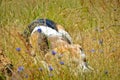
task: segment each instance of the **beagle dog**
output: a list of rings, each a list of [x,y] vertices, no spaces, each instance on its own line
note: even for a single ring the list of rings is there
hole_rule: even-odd
[[[30,49],[32,50],[31,55],[36,55],[32,58],[34,58],[35,63],[37,63],[37,61],[41,61],[45,63],[43,64],[48,64],[43,67],[55,65],[57,65],[56,69],[57,68],[61,66],[57,64],[56,63],[60,62],[61,61],[65,61],[63,62],[68,63],[68,65],[72,64],[73,66],[76,65],[76,69],[79,69],[85,72],[85,71],[89,71],[93,70],[88,64],[86,58],[86,56],[81,46],[77,44],[70,44],[66,41],[63,38],[60,34],[61,33],[51,34],[55,32],[54,31],[54,29],[50,35],[49,31],[48,34],[46,32],[46,35],[49,35],[48,37],[48,41],[49,43],[50,49],[46,54],[42,54],[42,52],[39,52],[39,36],[42,32],[40,34],[39,29],[40,27],[42,31],[43,26],[39,26],[38,30],[34,29],[33,31],[36,30],[36,31],[32,33],[30,38],[30,42],[33,47]],[[39,59],[38,57],[39,55]],[[53,51],[55,52],[52,52]]]
[[[80,69],[81,67],[83,71],[85,71],[94,70],[89,66],[88,66],[85,53],[84,52],[81,46],[77,44],[73,44],[72,41],[72,40],[68,32],[64,30],[64,28],[62,26],[58,25],[56,25],[56,28],[52,28],[48,26],[44,25],[39,25],[35,27],[34,28],[31,33],[29,39],[29,41],[32,46],[30,50],[31,50],[31,54],[34,58],[35,60],[35,64],[37,60],[40,61],[40,60],[46,62],[44,63],[48,65],[46,66],[50,66],[53,65],[58,62],[61,61],[65,61],[63,62],[68,63],[70,60],[70,63],[76,64],[76,69],[78,68]],[[46,48],[45,49],[46,44],[43,42],[45,41],[44,38],[42,38],[44,35],[47,40],[46,43],[47,41],[47,47],[48,45],[49,49],[45,54],[42,54],[41,49],[42,48],[45,52]],[[54,55],[55,54],[56,54],[55,57],[52,53],[51,55],[52,51],[55,51]],[[40,58],[38,60],[38,56],[39,54]]]

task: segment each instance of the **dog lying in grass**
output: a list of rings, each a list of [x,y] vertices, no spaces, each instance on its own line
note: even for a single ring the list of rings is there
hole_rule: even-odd
[[[45,67],[49,68],[49,66],[52,66],[56,64],[57,67],[55,68],[59,68],[60,65],[57,63],[61,62],[61,64],[64,64],[68,66],[72,64],[71,68],[72,67],[76,67],[76,69],[80,69],[84,71],[89,71],[93,69],[89,66],[88,66],[87,62],[86,57],[83,50],[81,46],[77,44],[73,44],[72,41],[71,37],[67,31],[65,31],[65,30],[62,26],[57,24],[53,27],[51,27],[48,25],[41,24],[39,25],[35,25],[35,23],[39,20],[40,20],[42,19],[38,19],[38,20],[33,22],[35,26],[34,26],[32,30],[31,27],[29,27],[30,34],[29,35],[29,43],[31,46],[29,50],[30,50],[30,54],[34,57],[35,61],[36,64],[38,60],[39,61],[42,61],[44,66]],[[37,57],[40,56],[39,58]],[[45,52],[42,52],[43,51]]]
[[[35,20],[31,23],[29,25],[24,31],[23,35],[22,35],[26,40],[26,41],[29,46],[29,37],[31,36],[32,32],[34,32],[38,27],[36,26],[46,26],[41,28],[47,28],[47,29],[45,29],[41,30],[45,33],[44,34],[40,34],[39,37],[40,37],[39,40],[40,43],[39,43],[41,46],[40,50],[41,48],[41,52],[42,50],[45,54],[48,50],[49,48],[48,40],[47,42],[47,36],[48,36],[53,33],[56,34],[58,33],[56,32],[62,33],[60,34],[63,38],[64,37],[65,40],[70,44],[72,44],[72,40],[70,35],[69,35],[67,31],[65,31],[63,27],[60,25],[51,20],[47,19],[39,19]],[[48,29],[49,29],[53,30],[53,32],[50,32],[50,30],[48,32]],[[41,43],[43,44],[40,44]]]

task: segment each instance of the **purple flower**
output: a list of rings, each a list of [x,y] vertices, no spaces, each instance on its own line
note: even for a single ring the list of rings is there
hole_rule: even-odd
[[[40,29],[36,30],[40,33],[43,31]]]
[[[53,71],[53,70],[52,66],[49,66],[49,70],[52,71]]]
[[[25,69],[23,68],[25,67],[21,66],[17,68],[19,69],[16,71],[21,72]]]
[[[39,68],[39,71],[43,71],[43,68]]]
[[[20,52],[21,50],[21,48],[16,48],[16,51]]]
[[[59,64],[64,65],[64,62],[62,61],[59,62],[61,63]]]
[[[95,53],[95,49],[91,49],[91,53]]]
[[[52,54],[53,55],[57,54],[56,53],[53,49]]]

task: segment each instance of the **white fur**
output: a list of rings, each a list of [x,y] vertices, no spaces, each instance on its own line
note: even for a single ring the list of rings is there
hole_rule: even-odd
[[[41,33],[46,35],[47,37],[54,36],[62,37],[67,38],[72,44],[72,39],[68,32],[65,32],[67,31],[60,29],[57,33],[57,31],[49,27],[45,26],[36,26],[32,32],[31,35],[36,31],[39,29],[41,29]]]
[[[35,27],[31,34],[31,35],[36,31],[39,29],[41,29],[41,33],[45,34],[47,37],[54,36],[58,36],[62,37],[62,34],[59,33],[55,30],[46,26],[38,26],[36,27]]]

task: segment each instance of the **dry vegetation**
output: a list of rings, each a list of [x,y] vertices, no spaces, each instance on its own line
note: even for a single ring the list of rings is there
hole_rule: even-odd
[[[13,75],[12,79],[15,80],[119,80],[120,72],[120,18],[120,1],[118,0],[0,0],[0,50],[2,50],[4,54],[5,55],[9,58],[14,66]],[[44,69],[40,69],[42,68],[41,63],[37,64],[38,65],[33,64],[33,58],[30,57],[26,50],[26,48],[23,42],[18,35],[18,33],[21,33],[32,20],[36,19],[38,18],[47,18],[51,19],[65,27],[65,29],[69,32],[73,39],[74,43],[77,43],[81,45],[84,49],[87,56],[88,62],[95,70],[94,72],[86,74],[79,74],[78,76],[74,76],[70,71],[69,68],[64,65],[61,65],[61,71],[59,75],[57,75],[55,71],[51,71],[51,73],[47,72],[48,71]],[[4,76],[0,73],[0,80],[2,79],[5,80]]]

